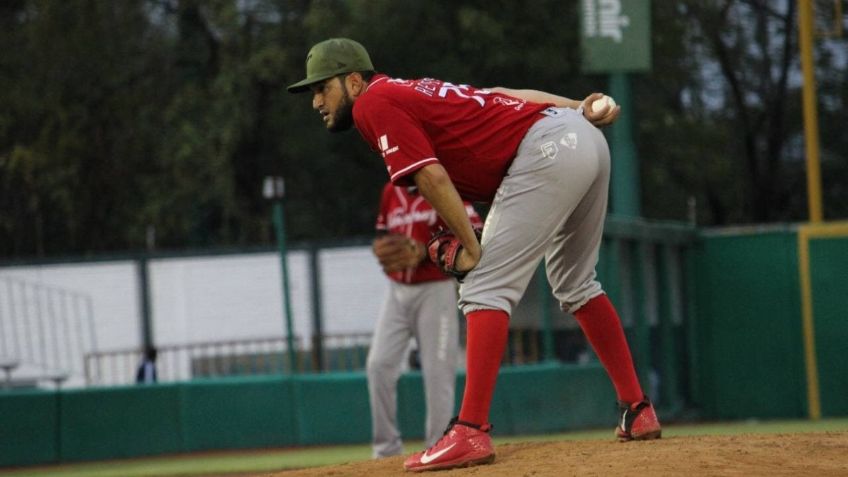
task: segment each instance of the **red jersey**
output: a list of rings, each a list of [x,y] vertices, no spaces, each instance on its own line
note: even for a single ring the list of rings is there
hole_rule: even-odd
[[[377,232],[382,232],[405,235],[417,241],[426,245],[433,233],[442,228],[448,228],[428,202],[420,194],[408,192],[407,187],[398,187],[388,182],[383,189],[376,225]],[[393,280],[406,284],[446,279],[450,278],[440,271],[438,267],[426,258],[416,267],[386,275]],[[473,227],[482,227],[482,220],[470,204],[466,201],[465,208]]]
[[[491,202],[528,129],[543,116],[538,113],[552,104],[533,103],[465,85],[457,85],[434,79],[402,80],[380,74],[375,76],[353,105],[353,116],[356,127],[369,145],[383,156],[391,181],[397,185],[411,185],[411,174],[427,164],[442,163],[459,193],[465,200]]]

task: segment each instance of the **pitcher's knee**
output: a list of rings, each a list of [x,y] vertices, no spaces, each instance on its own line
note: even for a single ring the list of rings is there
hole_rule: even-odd
[[[604,293],[604,292],[599,282],[593,280],[571,291],[557,293],[556,296],[560,303],[561,309],[568,313],[572,313],[576,311],[593,298]]]
[[[516,306],[521,296],[520,294],[513,296],[515,294],[509,293],[464,293],[461,288],[459,303],[459,308],[466,317],[468,313],[479,310],[500,310],[505,312],[511,316],[513,310]]]

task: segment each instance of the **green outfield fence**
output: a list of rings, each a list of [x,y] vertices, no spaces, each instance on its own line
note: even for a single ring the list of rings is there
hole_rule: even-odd
[[[848,415],[848,365],[844,359],[844,343],[848,342],[848,228],[845,224],[799,225],[697,230],[686,225],[609,218],[598,273],[623,318],[644,387],[658,403],[662,419],[672,420],[682,416],[708,419],[831,417]],[[370,435],[366,380],[361,371],[201,379],[154,385],[42,391],[13,390],[0,393],[0,466],[39,464],[205,450],[368,442]],[[535,278],[515,317],[516,329],[526,330],[527,319],[537,324],[523,335],[512,334],[510,348],[496,388],[492,414],[496,434],[539,433],[615,425],[614,393],[602,368],[573,333],[574,326],[550,299],[543,279]],[[423,396],[419,372],[405,373],[399,384],[399,418],[404,437],[419,438],[423,435]],[[458,389],[463,389],[464,375],[458,374]]]
[[[365,374],[360,372],[288,376],[226,378],[134,387],[101,388],[60,391],[13,391],[0,396],[0,466],[10,466],[105,459],[218,449],[255,448],[367,442],[370,438],[370,422]],[[599,365],[575,365],[543,364],[503,370],[491,411],[499,434],[551,432],[569,428],[614,424],[613,391]],[[420,373],[412,372],[403,376],[399,384],[399,418],[405,437],[423,436],[423,391]],[[569,406],[571,413],[557,412],[563,404]],[[464,384],[464,374],[458,376],[459,390]]]
[[[726,419],[754,417],[768,418],[809,416],[813,419],[848,415],[848,362],[845,358],[848,327],[848,223],[817,225],[787,225],[702,231],[697,252],[697,313],[692,334],[698,354],[693,402],[707,417]],[[810,298],[804,314],[804,296]]]

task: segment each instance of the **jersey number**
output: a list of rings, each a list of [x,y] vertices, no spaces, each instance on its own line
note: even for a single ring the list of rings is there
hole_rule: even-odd
[[[450,92],[454,93],[460,97],[467,99],[471,99],[477,102],[483,108],[485,104],[485,100],[481,95],[489,94],[489,91],[481,90],[475,90],[467,85],[455,85],[448,82],[444,82],[438,92],[439,97],[446,98],[447,94]],[[470,95],[465,93],[471,93]]]

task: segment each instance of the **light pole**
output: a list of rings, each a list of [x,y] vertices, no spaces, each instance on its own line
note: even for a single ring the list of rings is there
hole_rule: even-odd
[[[296,369],[291,303],[289,291],[289,279],[288,275],[284,211],[285,187],[283,177],[266,177],[263,186],[263,196],[273,202],[272,216],[280,257],[282,276],[282,287],[286,330],[287,348],[290,374],[294,374]]]

